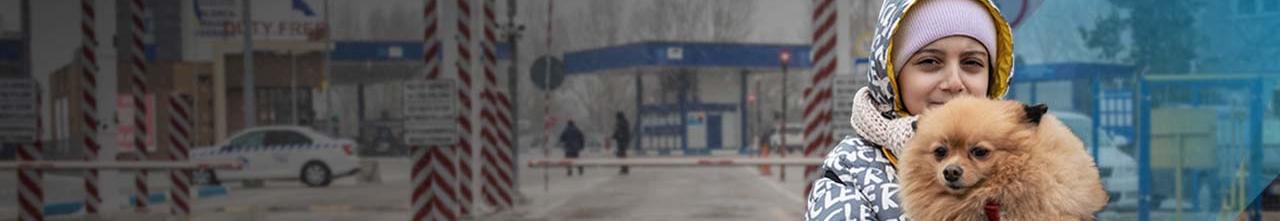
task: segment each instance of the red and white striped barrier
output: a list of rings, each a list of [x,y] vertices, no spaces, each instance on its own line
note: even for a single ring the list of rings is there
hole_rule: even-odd
[[[459,157],[455,150],[462,146],[467,146],[467,133],[460,133],[457,146],[447,147],[438,146],[422,147],[416,147],[412,150],[413,164],[411,171],[411,178],[413,189],[411,196],[412,221],[431,220],[458,220],[458,195],[456,190],[458,169],[453,159]],[[426,27],[424,31],[424,43],[427,48],[424,58],[426,79],[431,80],[441,78],[442,42],[436,34],[442,21],[438,18],[442,2],[435,0],[426,0],[423,12]],[[469,131],[470,127],[466,112],[460,112],[457,120],[460,129]],[[461,103],[466,104],[469,91],[460,89],[458,93]],[[469,81],[468,76],[464,75],[459,75],[460,80]]]
[[[814,166],[821,165],[824,159],[822,158],[775,158],[771,159],[761,158],[625,158],[621,159],[611,158],[605,158],[601,159],[567,159],[545,160],[533,160],[527,161],[529,166],[535,168],[576,166],[589,167],[613,167],[620,166],[643,167],[726,167],[747,166],[770,165],[785,165]]]
[[[131,38],[128,46],[131,76],[132,93],[134,108],[133,127],[134,125],[133,142],[138,152],[145,155],[138,160],[145,160],[147,151],[147,128],[145,95],[148,93],[145,54],[143,42],[144,28],[143,18],[145,7],[144,0],[130,0],[130,14]],[[149,203],[147,180],[148,171],[143,170],[135,174],[135,196],[134,207],[139,211],[145,211]]]
[[[496,51],[496,37],[495,29],[497,25],[494,14],[495,0],[484,0],[482,7],[482,21],[481,59],[485,83],[481,97],[485,101],[485,105],[481,112],[481,117],[485,123],[480,134],[485,143],[482,147],[481,154],[483,161],[481,175],[484,180],[481,191],[486,203],[500,210],[511,207],[513,202],[511,195],[513,182],[512,173],[513,167],[511,154],[509,105],[501,106],[505,100],[505,96],[498,84],[495,72],[497,64]]]
[[[98,98],[96,97],[98,64],[96,58],[95,50],[99,43],[95,30],[96,20],[94,0],[80,0],[82,41],[80,56],[82,74],[81,81],[81,118],[84,122],[81,129],[83,135],[82,142],[86,150],[85,161],[98,161],[100,146],[96,140],[98,123],[97,118],[97,112]],[[98,184],[98,170],[90,169],[84,174],[85,202],[85,213],[90,214],[97,214],[102,201]]]
[[[470,95],[473,89],[472,84],[472,51],[473,33],[471,29],[474,25],[474,19],[470,0],[456,0],[455,8],[457,37],[455,66],[457,77],[460,81],[459,88],[459,102],[462,104],[460,110],[462,114],[459,118],[460,137],[457,141],[457,156],[458,206],[459,216],[464,217],[471,215],[474,196],[472,189],[472,174],[474,150],[470,142],[472,131],[472,119],[476,119],[472,114],[473,99]]]
[[[834,52],[839,40],[837,36],[836,21],[839,17],[837,7],[834,0],[813,0],[812,19],[812,56],[814,75],[809,79],[810,84],[804,93],[806,103],[803,114],[805,125],[803,132],[805,139],[805,146],[803,153],[805,157],[812,157],[823,154],[819,149],[831,146],[834,142],[831,134],[830,125],[832,112],[831,108],[832,92],[832,76],[838,66],[837,56]],[[817,165],[805,166],[804,172],[806,179],[817,178]],[[811,184],[806,186],[806,194],[811,187]]]
[[[43,187],[43,171],[31,169],[22,169],[17,172],[19,184],[18,189],[19,214],[18,221],[43,221],[44,194]],[[36,132],[37,138],[33,144],[24,144],[17,152],[17,156],[18,162],[36,162],[42,160],[43,144],[39,139],[42,126],[42,120],[37,118]],[[40,104],[37,100],[37,110],[39,110]]]
[[[189,96],[175,93],[170,96],[169,100],[169,117],[168,140],[170,144],[170,160],[173,162],[188,162],[192,127],[190,113],[192,101]],[[191,195],[192,171],[186,170],[170,170],[169,177],[172,186],[169,192],[171,203],[170,213],[180,219],[191,216],[190,209]]]

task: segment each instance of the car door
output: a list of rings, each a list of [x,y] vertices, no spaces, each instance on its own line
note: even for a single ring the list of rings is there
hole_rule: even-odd
[[[222,147],[223,156],[229,160],[236,160],[242,164],[242,170],[234,171],[228,171],[224,173],[219,173],[220,178],[233,179],[253,178],[260,177],[264,168],[261,164],[262,158],[258,156],[261,151],[266,131],[253,131],[234,136],[226,146]]]
[[[290,130],[272,130],[267,133],[265,139],[265,143],[271,151],[263,156],[267,158],[263,164],[272,166],[268,173],[271,177],[293,177],[299,175],[299,170],[304,162],[310,155],[316,153],[311,148],[313,140],[298,132]]]

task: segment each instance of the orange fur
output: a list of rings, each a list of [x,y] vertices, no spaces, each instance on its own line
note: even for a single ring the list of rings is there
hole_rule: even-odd
[[[1105,207],[1108,200],[1093,159],[1086,151],[1082,142],[1054,116],[1045,113],[1038,124],[1027,121],[1022,103],[967,97],[953,99],[943,106],[922,115],[918,122],[917,132],[907,145],[899,163],[904,211],[914,220],[928,221],[939,220],[987,220],[982,209],[988,201],[1001,203],[1000,220],[1093,220],[1093,214]],[[964,170],[956,189],[948,186],[942,171],[948,165],[958,166]],[[946,148],[946,155],[940,159],[934,154],[938,147]],[[977,154],[972,151],[975,147],[990,150],[985,154]]]

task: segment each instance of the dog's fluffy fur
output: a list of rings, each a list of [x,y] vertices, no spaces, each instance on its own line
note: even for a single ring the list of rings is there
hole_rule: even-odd
[[[917,132],[909,142],[898,166],[901,171],[902,195],[905,212],[914,220],[928,221],[939,220],[988,220],[983,209],[988,202],[999,203],[1001,220],[1092,220],[1095,213],[1106,205],[1108,196],[1104,190],[1094,161],[1078,138],[1043,106],[1028,106],[1012,101],[998,101],[981,98],[966,97],[953,99],[943,106],[923,114],[917,123]]]

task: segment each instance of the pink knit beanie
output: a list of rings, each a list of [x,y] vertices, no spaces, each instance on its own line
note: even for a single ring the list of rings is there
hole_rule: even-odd
[[[923,0],[910,7],[894,36],[891,60],[895,72],[900,72],[903,66],[918,50],[935,41],[949,36],[965,36],[975,39],[986,48],[989,56],[989,62],[997,54],[995,22],[985,6],[974,0]]]

